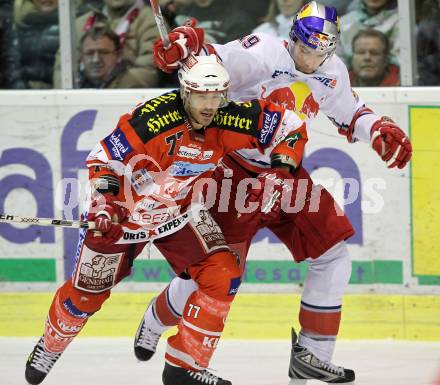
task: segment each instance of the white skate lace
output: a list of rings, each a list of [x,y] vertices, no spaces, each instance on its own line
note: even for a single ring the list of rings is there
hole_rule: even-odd
[[[215,385],[219,382],[219,377],[218,377],[206,370],[200,371],[201,372],[196,372],[188,370],[188,374],[195,379],[203,383],[211,385]]]
[[[44,344],[42,340],[40,340],[34,353],[32,359],[31,366],[35,368],[39,371],[48,374],[51,369],[59,357],[60,357],[61,353],[57,353],[49,352],[44,349]]]
[[[142,326],[140,334],[137,343],[137,345],[153,351],[155,352],[161,335],[154,332],[146,326],[145,322],[143,326]]]
[[[329,362],[326,362],[320,361],[320,364],[321,368],[333,374],[336,374],[342,377],[345,375],[345,371],[343,367],[337,366]]]

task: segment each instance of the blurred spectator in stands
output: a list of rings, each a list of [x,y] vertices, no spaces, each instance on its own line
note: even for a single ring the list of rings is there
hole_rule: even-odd
[[[240,0],[240,6],[241,10],[245,12],[248,16],[258,24],[262,22],[264,18],[268,11],[269,1],[267,0]],[[176,24],[175,18],[180,12],[180,10],[183,6],[191,4],[193,0],[159,0],[161,7],[162,12],[167,21],[170,26],[170,28],[174,28],[180,25]],[[147,3],[149,3],[149,0],[143,0]]]
[[[104,0],[104,5],[100,10],[88,12],[76,20],[77,47],[79,51],[79,43],[81,38],[86,31],[96,25],[105,25],[112,29],[119,36],[122,47],[122,54],[128,65],[127,71],[132,78],[136,79],[138,87],[157,87],[159,80],[159,73],[155,66],[153,58],[152,49],[153,42],[159,34],[156,25],[154,17],[150,7],[145,5],[144,0]],[[61,84],[60,59],[58,53],[54,73],[54,81],[55,87],[59,88]]]
[[[397,0],[362,0],[357,10],[348,13],[342,16],[340,21],[341,29],[341,40],[337,50],[338,55],[344,60],[347,65],[350,63],[352,54],[352,41],[354,37],[360,30],[372,28],[381,31],[388,37],[390,44],[390,63],[399,65],[399,36],[397,4]]]
[[[357,9],[358,5],[359,7],[360,0],[318,0],[319,2],[320,3],[327,6],[331,6],[336,8],[340,16],[344,15],[344,14]]]
[[[13,8],[14,0],[0,0],[0,88],[7,88],[22,89],[26,87],[21,78],[20,63],[20,57],[17,38],[14,30],[13,29]]]
[[[105,26],[94,26],[87,31],[82,37],[80,43],[80,69],[78,81],[78,88],[136,88],[140,87],[136,78],[128,71],[128,64],[122,55],[122,48],[119,37],[114,31]]]
[[[213,43],[225,43],[234,40],[250,33],[256,26],[256,20],[246,13],[241,6],[241,2],[232,0],[193,0],[191,3],[184,6],[180,9],[175,19],[176,25],[181,25],[190,17],[197,19],[198,27],[205,29],[205,41]]]
[[[418,73],[417,85],[440,85],[440,42],[439,38],[440,34],[440,1],[436,0],[426,0],[423,2],[417,2],[421,5],[418,11],[417,47]]]
[[[268,12],[264,20],[264,23],[255,28],[253,32],[261,32],[280,37],[282,39],[288,39],[293,19],[297,12],[307,0],[271,0]]]
[[[355,36],[352,43],[353,56],[352,57],[352,69],[349,71],[351,86],[400,86],[400,74],[399,67],[389,63],[389,42],[387,36],[381,32],[373,29],[369,29],[358,32]]]
[[[9,49],[9,41],[11,36],[12,26],[11,20],[12,16],[12,12],[11,1],[0,1],[0,89],[7,88],[7,75],[8,59],[6,53]]]
[[[159,0],[160,8],[161,6],[161,11],[167,23],[171,30],[178,26],[175,20],[176,17],[184,6],[192,2],[192,0]],[[144,0],[147,6],[150,4],[150,0]]]
[[[252,18],[252,20],[256,21],[257,25],[263,23],[266,16],[269,10],[270,1],[266,0],[240,0],[240,6],[246,13],[248,15]]]
[[[103,0],[77,0],[76,11],[76,16],[78,17],[90,11],[96,10],[100,10],[103,6]]]
[[[59,0],[16,0],[15,5],[15,26],[17,33],[21,67],[21,77],[27,88],[37,89],[42,88],[53,88],[52,75],[55,58],[55,55],[59,47],[58,1]]]

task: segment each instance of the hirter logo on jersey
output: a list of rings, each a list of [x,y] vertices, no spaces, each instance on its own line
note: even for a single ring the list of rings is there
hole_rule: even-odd
[[[103,140],[113,160],[123,161],[128,153],[132,152],[132,148],[123,132],[118,128]]]
[[[281,113],[278,111],[269,111],[265,109],[264,111],[263,126],[260,132],[259,138],[259,142],[263,145],[269,145],[271,142],[274,134],[279,125],[281,117]]]

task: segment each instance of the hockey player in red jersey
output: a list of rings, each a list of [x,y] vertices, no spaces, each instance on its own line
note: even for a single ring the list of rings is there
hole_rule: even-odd
[[[164,71],[172,71],[189,52],[216,52],[231,75],[231,98],[236,101],[256,97],[263,97],[295,111],[306,120],[313,119],[320,109],[333,123],[350,144],[359,141],[367,142],[390,168],[403,168],[409,162],[412,152],[411,144],[407,136],[391,119],[377,115],[351,90],[347,68],[334,53],[339,40],[339,19],[335,8],[312,1],[303,6],[294,19],[289,41],[281,42],[275,37],[263,34],[253,34],[226,44],[203,45],[193,35],[201,36],[201,30],[190,26],[179,27],[170,33],[171,46],[165,48],[158,40],[155,45],[156,64]],[[319,211],[312,212],[308,203],[299,212],[292,214],[281,213],[276,221],[243,226],[233,219],[237,214],[230,205],[228,214],[215,207],[210,211],[216,220],[224,229],[226,240],[245,258],[250,242],[257,228],[268,226],[289,249],[296,262],[308,260],[308,271],[301,300],[299,319],[301,327],[299,337],[293,332],[289,376],[295,380],[316,379],[330,383],[348,383],[355,379],[354,371],[331,363],[341,318],[342,297],[348,284],[351,272],[351,262],[344,240],[355,233],[347,218],[327,191],[313,184],[306,170],[299,164],[295,172],[295,179],[309,180],[306,198],[310,198],[316,190],[320,191]],[[176,323],[182,313],[182,305],[186,300],[184,293],[190,294],[197,286],[190,280],[175,278],[170,284],[148,307],[141,324],[144,338],[135,337],[135,353],[139,359],[149,359],[154,352],[159,337],[166,328]],[[270,164],[264,157],[243,149],[225,158],[224,163],[233,173],[232,190],[240,180]]]
[[[237,256],[231,252],[219,227],[199,199],[202,188],[197,187],[199,182],[210,176],[225,155],[242,147],[266,153],[273,159],[273,166],[264,174],[259,175],[260,181],[272,186],[272,190],[281,195],[284,187],[284,180],[290,178],[289,164],[300,162],[307,139],[304,122],[294,113],[269,102],[255,99],[241,104],[228,101],[226,95],[229,84],[229,75],[215,55],[192,58],[179,72],[181,88],[140,104],[133,111],[122,116],[113,132],[100,141],[87,158],[90,180],[94,190],[87,215],[89,221],[94,221],[96,229],[81,234],[76,256],[76,267],[72,276],[56,292],[46,320],[45,332],[28,358],[25,375],[28,382],[33,385],[41,383],[69,344],[85,325],[88,319],[99,310],[115,285],[129,274],[134,260],[141,252],[147,243],[152,241],[168,261],[177,275],[185,274],[196,282],[198,288],[187,297],[184,316],[180,320],[177,334],[169,338],[165,357],[166,361],[162,379],[164,385],[232,384],[206,371],[220,338],[231,303],[241,283],[241,273]],[[262,196],[256,198],[273,211],[278,207]],[[298,138],[294,145],[288,140],[292,134]]]

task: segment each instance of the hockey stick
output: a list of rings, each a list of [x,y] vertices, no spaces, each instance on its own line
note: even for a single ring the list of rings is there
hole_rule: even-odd
[[[167,31],[162,13],[159,5],[157,0],[150,0],[151,7],[154,15],[157,27],[164,46],[165,48],[169,47],[170,43]],[[181,60],[181,65],[189,68],[197,61],[193,53],[190,53],[188,57],[182,61]]]
[[[153,227],[147,228],[132,229],[123,226],[124,234],[116,243],[119,244],[142,243],[158,238],[170,235],[184,227],[193,216],[193,212],[196,212],[200,210],[200,205],[194,205],[190,210],[183,213]],[[23,217],[15,215],[5,214],[0,214],[0,223],[19,223],[31,225],[64,227],[73,228],[78,228],[92,230],[96,229],[94,221],[73,221],[49,218],[27,217]],[[101,234],[100,232],[95,231],[96,235]]]
[[[261,211],[266,214],[270,212],[277,201],[281,194],[279,191],[276,191],[271,197],[270,199],[262,209]]]
[[[151,8],[152,8],[155,19],[159,32],[161,38],[163,43],[164,47],[168,47],[170,43],[169,41],[168,34],[160,7],[158,3],[158,0],[150,0]]]
[[[48,226],[66,227],[75,228],[82,228],[91,230],[95,229],[95,223],[92,221],[73,221],[57,219],[46,218],[30,217],[23,217],[15,215],[4,214],[0,214],[0,223],[23,223],[31,225]]]

